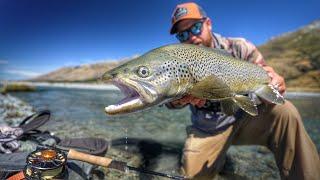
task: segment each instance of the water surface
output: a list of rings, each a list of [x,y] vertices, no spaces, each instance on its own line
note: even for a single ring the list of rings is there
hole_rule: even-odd
[[[11,94],[20,98],[35,107],[36,110],[48,109],[52,112],[52,116],[51,120],[45,128],[56,133],[58,136],[81,137],[102,137],[107,139],[111,139],[123,137],[140,138],[146,138],[164,142],[168,141],[172,142],[183,143],[185,136],[185,127],[190,124],[190,113],[188,108],[177,110],[169,110],[165,107],[156,107],[143,112],[132,114],[128,116],[113,117],[107,116],[104,112],[104,106],[117,102],[122,96],[119,91],[111,90],[76,89],[64,88],[41,88],[35,92],[19,92]],[[293,102],[300,112],[307,130],[312,139],[316,144],[318,149],[320,149],[320,94],[290,94],[286,97]]]
[[[129,115],[130,116],[114,117],[107,116],[104,112],[104,107],[109,104],[113,104],[123,97],[119,91],[110,90],[75,89],[65,88],[41,88],[35,92],[20,92],[11,94],[18,97],[35,107],[37,110],[48,109],[52,112],[52,116],[51,120],[45,128],[56,133],[58,136],[79,137],[100,137],[108,139],[112,139],[126,136],[132,138],[145,138],[155,140],[161,142],[172,142],[183,143],[185,136],[185,127],[190,124],[190,113],[188,108],[177,110],[169,110],[165,107],[156,107],[146,111]],[[318,107],[320,107],[320,94],[289,94],[287,97],[298,109],[303,119],[306,129],[319,150],[320,148],[320,112]]]

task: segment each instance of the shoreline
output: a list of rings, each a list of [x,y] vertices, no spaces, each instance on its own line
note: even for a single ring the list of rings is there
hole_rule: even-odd
[[[120,91],[119,88],[111,84],[107,84],[87,83],[73,83],[69,82],[65,83],[57,82],[9,82],[6,84],[21,84],[29,86],[40,87],[45,87],[66,88],[81,89],[100,90],[107,90]],[[301,97],[301,96],[305,97],[309,97],[320,96],[320,92],[299,91],[287,91],[285,95],[287,97],[297,97],[295,96]]]
[[[223,179],[231,176],[235,178],[242,176],[248,179],[252,179],[259,171],[260,173],[262,168],[264,173],[263,177],[271,177],[274,179],[279,179],[279,174],[273,156],[267,148],[260,146],[232,146],[227,153],[228,158],[227,158],[224,172],[231,175],[218,175]],[[2,123],[15,127],[26,117],[36,112],[32,106],[21,100],[17,97],[9,95],[4,95],[0,94],[0,105],[3,101],[3,106],[10,107],[6,109],[5,114],[0,114],[5,118]],[[69,128],[68,123],[59,125],[61,123],[70,122],[73,118],[65,118],[64,121],[59,121],[47,127],[44,125],[45,129],[50,132],[61,138],[68,137],[77,137],[79,129],[85,134],[90,137],[98,137],[110,140],[116,139],[111,135],[115,134],[104,134],[95,129],[95,125],[99,126],[101,124],[93,124],[99,121],[90,121],[90,125],[94,126],[85,129],[86,123],[79,123],[76,128]],[[133,141],[138,143],[129,144],[129,147],[135,149],[147,149],[146,154],[153,149],[149,146],[150,142],[161,148],[162,147],[176,150],[181,144],[166,144],[166,141],[162,140],[156,140],[148,139],[150,136],[142,138],[141,139],[129,136]],[[168,166],[173,170],[178,169],[179,153],[173,153],[169,154],[162,150],[158,152],[162,154],[156,165],[162,169],[166,170]],[[143,163],[140,156],[144,156],[143,152],[138,154],[129,150],[129,151],[125,153],[124,161],[134,162],[133,166],[138,166]],[[20,144],[19,151],[24,152],[31,152],[35,150],[35,144],[30,141],[19,141]],[[103,177],[111,179],[124,179],[136,177],[134,174],[123,174],[123,175],[110,171]],[[124,149],[123,143],[119,148],[108,149],[108,154],[115,158],[123,159]],[[52,112],[57,118],[58,116],[57,109],[53,108]],[[26,112],[23,108],[24,106],[28,107],[32,110]],[[123,133],[120,139],[129,139],[127,133],[125,138]],[[255,157],[260,157],[260,161],[257,163]],[[112,126],[118,128],[119,124],[117,123]],[[72,126],[74,126],[74,121],[71,122]],[[162,130],[157,130],[162,134]],[[125,127],[129,124],[125,124],[123,126]],[[0,120],[2,119],[0,115]],[[170,128],[166,130],[171,130]]]
[[[84,89],[103,90],[119,90],[117,87],[111,84],[103,84],[85,83],[60,83],[42,82],[9,82],[6,84],[21,84],[29,86],[40,87],[50,87],[67,88]]]

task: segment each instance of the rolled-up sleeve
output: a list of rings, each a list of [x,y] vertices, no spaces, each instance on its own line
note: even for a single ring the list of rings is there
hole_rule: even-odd
[[[166,103],[165,102],[165,106],[169,109],[181,109],[187,106],[188,105],[174,105],[170,102]]]
[[[228,39],[232,53],[234,57],[242,59],[250,62],[256,64],[265,65],[265,61],[262,55],[256,47],[255,45],[243,38],[228,38]]]

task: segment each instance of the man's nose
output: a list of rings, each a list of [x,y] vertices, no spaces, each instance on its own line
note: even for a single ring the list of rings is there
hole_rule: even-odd
[[[196,40],[197,36],[192,34],[193,33],[189,32],[189,40],[190,42],[194,42]]]

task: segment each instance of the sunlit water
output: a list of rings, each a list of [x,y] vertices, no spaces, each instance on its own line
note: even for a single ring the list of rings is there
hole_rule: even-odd
[[[165,107],[156,107],[146,111],[119,117],[113,117],[107,116],[104,112],[104,106],[115,103],[124,97],[119,91],[111,90],[96,90],[80,89],[58,88],[43,88],[35,92],[27,92],[13,93],[11,94],[18,97],[30,104],[37,110],[49,109],[52,113],[51,121],[41,128],[53,132],[60,137],[100,137],[108,140],[122,138],[120,146],[116,145],[112,147],[108,151],[108,156],[128,163],[129,165],[147,167],[148,169],[171,174],[178,174],[180,154],[186,134],[185,127],[190,124],[190,113],[188,108],[177,110],[169,110]],[[292,94],[286,97],[293,102],[301,113],[306,129],[320,151],[320,112],[317,107],[320,107],[320,94]],[[261,162],[257,163],[252,162],[254,167],[249,166],[251,170],[245,171],[248,177],[262,176],[262,172],[272,179],[278,179],[281,177],[272,171],[275,167],[272,156],[269,155],[260,156]],[[106,173],[107,179],[140,179],[145,176],[142,174],[137,175],[128,173],[117,174],[117,170],[110,173]],[[137,139],[140,143],[136,146],[129,145],[131,141]],[[245,154],[251,150],[242,149],[241,153]],[[245,157],[252,157],[249,152]],[[144,179],[150,179],[149,176]],[[128,146],[125,142],[129,142]]]
[[[11,94],[18,97],[35,107],[36,110],[49,109],[52,113],[51,121],[44,128],[54,132],[59,136],[78,137],[101,137],[107,139],[113,139],[123,137],[151,139],[161,142],[172,142],[183,143],[185,136],[185,127],[190,124],[190,113],[188,108],[177,110],[169,110],[165,107],[156,107],[146,111],[120,117],[113,117],[107,116],[104,112],[104,107],[109,104],[115,103],[123,97],[119,91],[105,90],[92,90],[78,89],[56,88],[43,88],[35,92],[27,92],[13,93]],[[300,112],[304,121],[305,126],[310,136],[317,146],[318,150],[320,149],[320,94],[312,95],[289,95],[287,98],[293,102]]]

